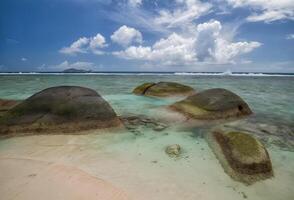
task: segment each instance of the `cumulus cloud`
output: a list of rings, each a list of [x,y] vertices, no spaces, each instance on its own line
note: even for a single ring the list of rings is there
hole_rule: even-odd
[[[294,4],[293,0],[225,0],[229,3],[228,4],[235,8],[241,7],[245,7],[249,8],[255,12],[249,16],[248,16],[247,20],[253,22],[261,21],[270,22],[274,21],[287,19],[292,20],[294,20]]]
[[[234,63],[234,58],[238,57],[240,55],[248,53],[261,46],[261,43],[255,41],[251,42],[241,42],[231,43],[223,39],[220,38],[216,40],[216,46],[214,54],[214,58],[219,64]]]
[[[27,58],[23,57],[22,56],[21,61],[25,62],[26,60],[27,62]]]
[[[157,61],[165,64],[170,65],[178,63],[187,63],[195,60],[196,58],[195,52],[193,50],[193,44],[194,42],[192,38],[185,38],[173,32],[169,37],[165,39],[161,39],[155,43],[152,47],[146,46],[148,47],[138,46],[139,47],[133,46],[129,47],[123,51],[116,52],[113,54],[122,58],[129,59],[143,60],[152,61]]]
[[[239,56],[250,52],[261,45],[261,43],[253,41],[254,42],[233,42],[223,37],[221,33],[222,29],[222,24],[218,21],[215,20],[200,24],[195,29],[195,33],[188,36],[174,33],[164,39],[160,39],[151,46],[133,46],[129,47],[123,51],[114,52],[114,55],[127,59],[138,60],[142,60],[154,62],[159,62],[164,65],[194,64],[199,63],[213,63],[218,64],[233,63],[235,58]]]
[[[221,34],[222,28],[222,24],[218,21],[212,21],[204,23],[197,25],[197,37],[196,48],[197,56],[199,61],[214,62],[219,64],[232,63],[236,57],[240,55],[245,54],[250,52],[262,44],[258,42],[233,42],[223,37],[222,32]]]
[[[141,32],[133,28],[129,27],[125,25],[123,25],[111,35],[111,40],[114,42],[119,44],[123,46],[127,46],[133,43],[137,43],[141,44],[143,40],[143,38]]]
[[[87,51],[87,47],[89,43],[89,39],[85,37],[81,37],[83,38],[80,38],[76,41],[72,43],[69,47],[64,47],[58,52],[65,54],[74,55],[78,53],[86,53]]]
[[[66,60],[66,61],[63,62],[59,64],[55,65],[49,67],[49,69],[54,70],[63,70],[71,68],[73,68],[87,70],[88,70],[94,67],[95,66],[94,63],[90,62],[83,62],[79,61],[77,62],[71,63]]]
[[[90,47],[91,49],[102,48],[107,46],[105,38],[100,34],[98,33],[97,35],[90,39]]]
[[[107,46],[105,38],[99,33],[96,36],[88,38],[86,37],[79,38],[78,40],[74,42],[68,47],[64,47],[58,51],[61,53],[71,55],[75,55],[79,53],[86,53],[90,51],[98,55],[102,55],[103,53],[104,52],[99,49],[106,47]]]

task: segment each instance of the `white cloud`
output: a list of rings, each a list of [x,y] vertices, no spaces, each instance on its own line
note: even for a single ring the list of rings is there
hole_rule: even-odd
[[[156,24],[163,25],[169,28],[171,28],[181,26],[179,27],[184,26],[190,23],[201,16],[207,14],[212,7],[212,5],[208,3],[204,3],[198,0],[178,0],[176,1],[177,5],[175,9],[171,11],[169,10],[160,10],[159,12],[159,16],[154,19],[155,23]]]
[[[101,55],[105,53],[99,49],[106,47],[107,47],[106,41],[104,37],[100,34],[98,33],[96,36],[88,38],[86,37],[79,38],[78,40],[74,42],[68,47],[64,47],[60,50],[58,51],[61,53],[71,55],[75,55],[79,53],[87,53],[90,51],[95,54],[97,55]]]
[[[89,43],[89,39],[85,37],[81,37],[83,38],[80,38],[76,41],[72,43],[69,47],[63,47],[59,52],[64,54],[73,55],[77,54],[78,53],[86,53],[87,51],[87,47]]]
[[[287,38],[285,39],[292,40],[294,39],[294,34],[289,34],[285,37]]]
[[[137,47],[133,46],[129,47],[124,51],[116,52],[113,54],[126,59],[144,60],[158,62],[160,62],[166,65],[171,65],[181,63],[187,63],[193,61],[195,61],[196,57],[195,53],[193,49],[193,42],[194,44],[193,38],[185,38],[173,32],[169,37],[165,39],[161,39],[155,43],[152,47],[145,47],[139,46]]]
[[[102,48],[107,46],[105,38],[100,34],[98,33],[97,35],[90,39],[90,47],[91,49]]]
[[[234,62],[234,59],[240,55],[245,54],[250,52],[261,45],[259,42],[233,42],[224,37],[222,31],[222,24],[218,21],[212,21],[197,25],[197,39],[196,46],[197,56],[199,61],[214,62],[220,64],[230,63]]]
[[[125,25],[123,25],[111,35],[111,40],[114,42],[119,44],[123,46],[127,46],[133,43],[137,43],[141,44],[143,40],[143,38],[141,32],[133,28],[129,27]]]
[[[234,63],[234,58],[238,57],[240,55],[248,53],[261,46],[261,43],[253,41],[254,42],[241,42],[231,43],[223,39],[219,38],[216,41],[216,48],[214,54],[214,58],[219,64]]]
[[[205,15],[212,11],[213,4],[198,0],[175,0],[171,1],[168,1],[169,8],[163,8],[158,5],[157,1],[153,1],[150,5],[155,7],[152,10],[146,9],[142,6],[132,6],[129,1],[127,4],[122,3],[118,4],[115,11],[112,11],[105,13],[106,16],[115,21],[124,24],[128,24],[129,26],[133,26],[152,33],[169,35],[179,28],[185,28],[186,25],[190,25],[192,22],[200,17]]]
[[[216,42],[219,37],[220,32],[222,28],[221,23],[218,21],[210,21],[212,22],[208,22],[200,24],[196,27],[196,38],[197,42],[196,47],[197,54],[199,61],[205,61],[213,58],[216,47]]]
[[[292,20],[294,20],[294,1],[292,0],[226,0],[229,4],[235,8],[240,7],[247,7],[254,11],[254,13],[249,16],[248,16],[247,20],[252,22],[261,21],[270,22],[274,21],[287,19]]]
[[[193,34],[185,35],[174,33],[164,39],[160,39],[151,46],[142,47],[144,46],[133,46],[129,47],[123,51],[114,52],[114,55],[127,59],[148,61],[155,62],[165,65],[179,65],[203,63],[213,63],[217,64],[234,63],[234,60],[239,56],[250,52],[261,45],[261,43],[253,41],[254,42],[233,42],[224,37],[222,33],[222,26],[220,22],[215,20],[200,24],[194,30]]]
[[[88,62],[83,62],[77,61],[79,62],[69,63],[67,60],[57,65],[50,66],[49,69],[52,70],[63,70],[71,68],[73,68],[87,70],[88,70],[94,67],[95,66],[94,63]]]
[[[26,60],[27,62],[27,58],[23,57],[22,56],[21,61],[25,62]]]

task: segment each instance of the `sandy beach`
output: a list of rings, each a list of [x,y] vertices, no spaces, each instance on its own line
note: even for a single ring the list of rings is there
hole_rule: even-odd
[[[220,199],[234,200],[239,199],[259,199],[264,198],[270,200],[282,199],[287,200],[293,199],[294,195],[292,188],[294,181],[294,154],[274,149],[269,150],[275,172],[274,178],[263,181],[250,186],[234,181],[225,173],[206,143],[202,138],[195,138],[188,132],[170,132],[169,135],[147,132],[139,136],[135,136],[128,133],[112,134],[98,134],[67,136],[62,135],[50,136],[31,136],[8,139],[0,141],[0,167],[1,171],[0,180],[0,186],[1,199],[105,199],[109,200],[124,199],[148,200],[173,199],[184,199],[188,200],[197,199],[209,200]],[[181,145],[184,151],[183,155],[179,158],[171,158],[164,153],[165,145],[176,143]]]

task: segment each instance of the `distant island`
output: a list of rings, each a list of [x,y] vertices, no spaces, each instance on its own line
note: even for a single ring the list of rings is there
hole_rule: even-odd
[[[80,69],[71,68],[61,71],[64,73],[88,73],[93,71],[90,70],[86,70]]]

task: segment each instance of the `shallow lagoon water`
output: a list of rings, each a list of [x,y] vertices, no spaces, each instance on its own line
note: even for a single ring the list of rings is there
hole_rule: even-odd
[[[194,199],[271,199],[275,200],[280,199],[289,200],[294,198],[292,187],[294,183],[294,153],[290,151],[285,151],[273,146],[268,147],[269,153],[271,157],[275,174],[274,178],[259,182],[250,186],[234,181],[225,173],[212,152],[202,137],[202,129],[183,130],[178,127],[178,124],[171,125],[166,129],[158,133],[147,127],[142,127],[139,135],[127,131],[120,133],[102,133],[98,131],[92,131],[93,134],[74,136],[67,135],[45,136],[34,136],[8,139],[0,142],[0,158],[26,159],[48,161],[76,167],[93,176],[107,181],[126,192],[134,199],[142,200],[149,199],[160,200],[183,199],[187,200]],[[252,119],[276,125],[282,123],[293,129],[294,113],[293,103],[294,95],[294,78],[288,77],[233,77],[225,76],[221,77],[203,76],[153,76],[149,75],[143,76],[122,76],[66,75],[62,76],[32,75],[26,76],[0,76],[0,98],[15,99],[23,99],[47,87],[61,85],[76,85],[88,87],[96,90],[108,101],[119,115],[146,115],[150,117],[161,117],[166,112],[161,108],[171,103],[177,99],[160,99],[136,96],[131,94],[132,89],[139,84],[145,82],[174,81],[190,85],[198,90],[220,87],[228,89],[240,95],[250,106],[255,114]],[[179,144],[183,149],[182,155],[178,158],[171,158],[165,154],[164,149],[168,144]],[[12,198],[11,189],[2,182],[0,175],[1,193]]]
[[[0,78],[0,98],[24,99],[37,92],[48,87],[62,85],[74,85],[88,87],[97,91],[106,99],[110,102],[117,112],[129,112],[131,109],[135,111],[137,106],[145,114],[142,104],[160,105],[170,103],[170,101],[138,97],[131,94],[132,89],[138,85],[145,82],[173,81],[178,82],[192,86],[198,91],[213,88],[223,88],[231,90],[241,96],[250,106],[256,115],[282,121],[289,122],[294,122],[294,109],[292,105],[294,97],[294,77],[267,76],[263,77],[248,77],[226,76],[192,76],[170,75],[14,75],[6,76],[2,75]]]

